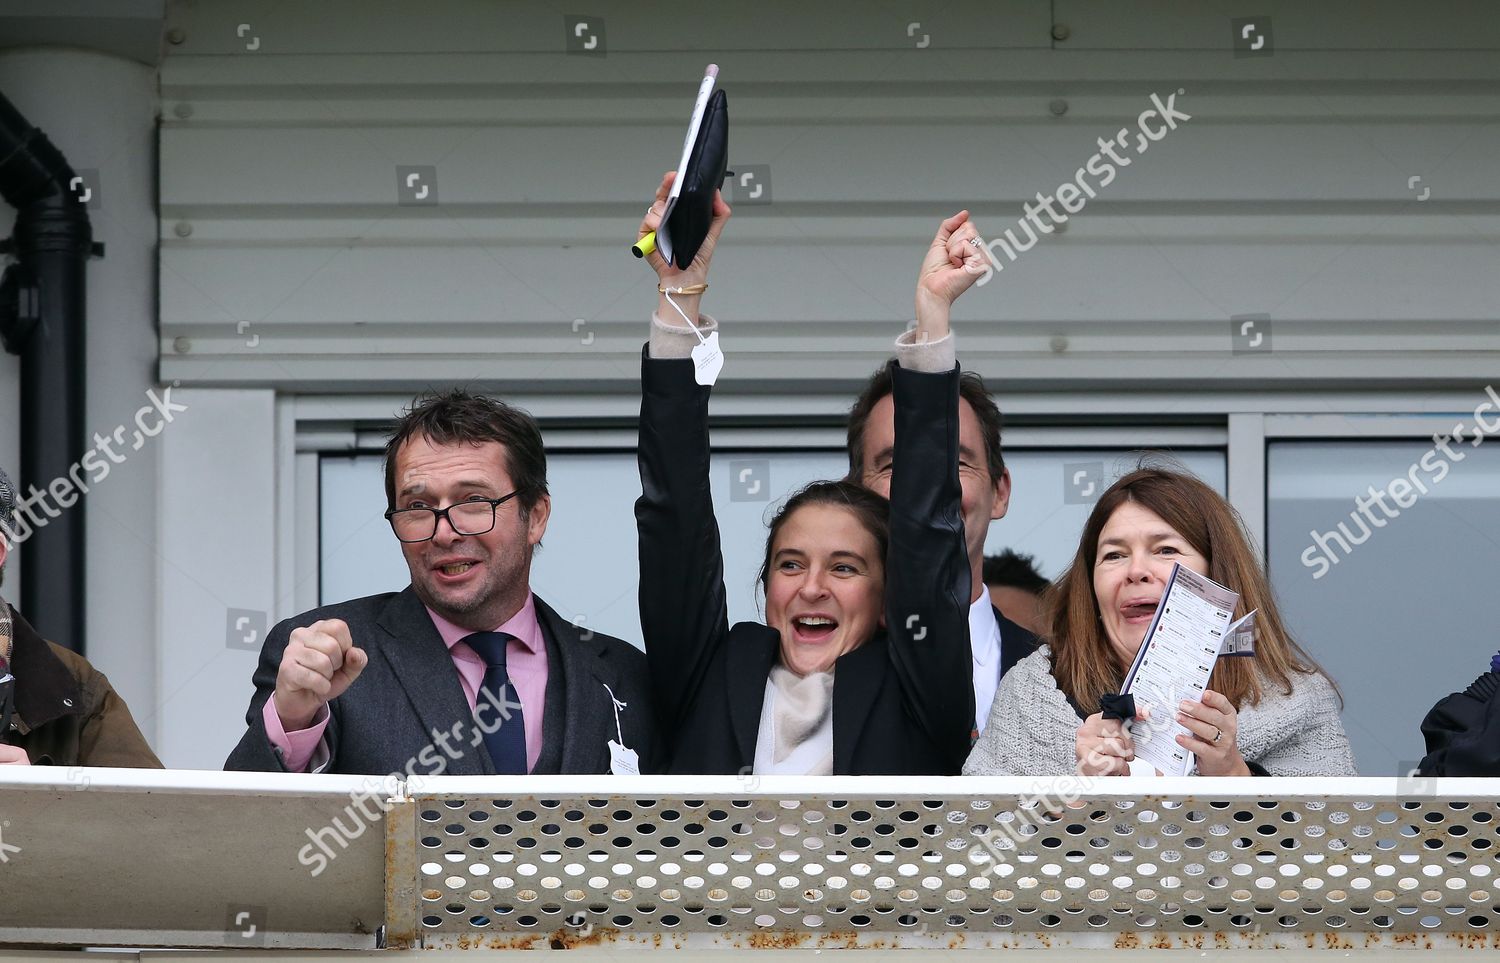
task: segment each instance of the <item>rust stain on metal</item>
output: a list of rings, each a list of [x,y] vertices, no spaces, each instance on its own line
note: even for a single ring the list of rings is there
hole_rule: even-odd
[[[1500,950],[1500,934],[1497,934],[1494,940],[1490,940],[1490,934],[1482,932],[1447,933],[1446,935],[1450,942],[1456,944],[1455,948],[1473,950],[1492,948]]]
[[[551,949],[559,950],[601,946],[621,941],[620,929],[612,927],[592,927],[587,933],[565,927],[554,932],[548,938],[548,943]]]
[[[756,932],[748,934],[748,948],[755,949],[791,949],[803,946],[812,935],[808,932],[789,929],[784,930]],[[737,944],[735,948],[746,948]]]
[[[1212,933],[1214,949],[1287,949],[1300,938],[1306,949],[1346,951],[1363,948],[1398,946],[1426,949],[1500,950],[1500,936],[1481,931],[1436,933],[1345,933],[1326,931],[1271,933],[1233,931]],[[460,933],[425,947],[431,949],[569,949],[626,944],[655,949],[683,949],[689,947],[685,931],[629,932],[605,926],[582,936],[571,928],[549,933],[507,933],[484,937],[476,933]],[[863,930],[823,932],[785,929],[717,934],[713,943],[726,948],[758,950],[821,949],[854,949],[873,951],[907,948],[912,944],[903,944],[903,934]],[[1115,950],[1204,950],[1209,933],[1131,930],[1115,934]],[[983,934],[974,945],[991,950],[1048,948],[1074,945],[1067,933],[1057,940],[1052,933],[1038,932],[1007,936]],[[931,948],[966,949],[970,941],[965,931],[949,931],[944,934],[928,934],[940,941]],[[390,948],[415,948],[405,943]]]
[[[536,949],[536,942],[543,938],[543,934],[504,934],[492,937],[482,945],[477,940],[470,948],[482,948],[494,950],[527,950]]]
[[[818,940],[817,948],[839,948],[856,949],[861,948],[860,935],[857,931],[830,931],[820,936]]]

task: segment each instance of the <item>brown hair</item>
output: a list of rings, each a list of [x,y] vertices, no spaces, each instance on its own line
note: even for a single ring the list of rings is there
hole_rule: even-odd
[[[959,396],[969,403],[978,420],[983,437],[986,462],[992,481],[1000,479],[1006,471],[1001,447],[1002,415],[979,374],[966,370],[960,374]],[[846,445],[849,462],[849,479],[856,480],[864,479],[865,433],[872,410],[884,397],[893,393],[892,363],[887,363],[874,372],[853,405],[848,416]]]
[[[1258,705],[1267,679],[1290,695],[1293,674],[1325,673],[1287,632],[1270,586],[1239,515],[1218,493],[1188,472],[1158,467],[1140,467],[1116,481],[1100,498],[1085,525],[1077,553],[1065,574],[1046,598],[1053,674],[1060,690],[1086,712],[1096,711],[1102,694],[1117,692],[1126,674],[1105,634],[1093,586],[1093,572],[1101,531],[1119,506],[1132,501],[1161,517],[1208,561],[1207,577],[1240,593],[1234,618],[1256,610],[1256,652],[1252,658],[1221,658],[1213,671],[1208,687],[1226,696],[1238,710],[1245,704]]]
[[[812,482],[792,495],[778,511],[770,523],[763,564],[757,576],[760,589],[764,592],[767,586],[775,541],[781,529],[792,513],[803,507],[818,505],[832,506],[848,510],[877,542],[877,561],[884,570],[889,544],[889,503],[887,499],[856,483],[846,480]]]
[[[494,399],[469,393],[461,388],[425,395],[414,400],[400,419],[385,449],[384,471],[388,508],[396,508],[395,462],[398,451],[410,439],[423,437],[438,445],[499,443],[504,447],[506,471],[516,489],[523,517],[528,515],[539,499],[548,492],[546,477],[546,457],[539,426],[527,412]]]

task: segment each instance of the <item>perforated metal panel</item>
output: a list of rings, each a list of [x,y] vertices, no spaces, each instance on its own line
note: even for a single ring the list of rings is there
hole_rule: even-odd
[[[1481,781],[1279,780],[746,779],[645,779],[630,793],[599,791],[626,785],[618,779],[593,782],[593,793],[564,793],[534,781],[430,779],[413,793],[417,846],[417,933],[445,938],[491,934],[556,934],[559,938],[611,934],[795,931],[812,935],[854,932],[966,934],[967,946],[1020,932],[1155,931],[1171,932],[1494,931],[1500,918],[1500,894],[1494,888],[1500,837],[1500,790]]]

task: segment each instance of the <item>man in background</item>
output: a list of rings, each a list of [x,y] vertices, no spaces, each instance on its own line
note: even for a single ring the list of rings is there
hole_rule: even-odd
[[[983,578],[993,605],[1010,620],[1038,636],[1045,633],[1044,617],[1041,605],[1042,597],[1051,583],[1036,570],[1034,556],[1018,554],[1009,548],[999,554],[985,557],[983,561]]]
[[[1007,514],[1012,482],[1001,451],[1001,413],[977,372],[963,371],[959,384],[959,477],[962,493],[961,508],[971,572],[969,625],[976,713],[974,740],[984,730],[1002,675],[1035,648],[1037,641],[1034,634],[1004,616],[991,602],[982,579],[983,552],[989,524]],[[895,426],[892,378],[888,364],[876,369],[850,410],[847,433],[849,479],[889,498],[894,450]],[[917,318],[946,320],[955,294],[930,288],[926,279],[939,277],[955,255],[948,249],[963,243],[974,231],[966,225],[967,211],[946,220],[922,265],[917,298]],[[915,330],[909,330],[897,340],[897,349],[905,352],[952,351],[955,347],[942,343],[955,336],[950,332],[941,342],[918,342]]]

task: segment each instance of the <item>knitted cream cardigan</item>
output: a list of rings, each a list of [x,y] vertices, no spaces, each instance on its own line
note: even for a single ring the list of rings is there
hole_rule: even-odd
[[[1003,678],[982,736],[971,752],[962,771],[967,775],[1055,776],[1076,773],[1075,738],[1081,720],[1050,674],[1050,649],[1045,645],[1016,664]],[[1274,776],[1357,775],[1353,758],[1340,718],[1339,701],[1328,679],[1318,674],[1295,676],[1292,694],[1286,695],[1274,682],[1266,685],[1259,705],[1243,707],[1238,714],[1240,751],[1246,760],[1258,763]]]

